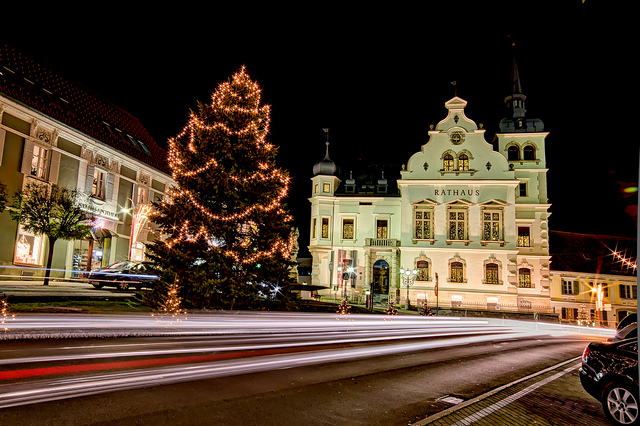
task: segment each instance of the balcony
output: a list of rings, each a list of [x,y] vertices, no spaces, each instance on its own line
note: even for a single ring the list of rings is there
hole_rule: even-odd
[[[370,238],[366,238],[365,241],[365,246],[376,247],[399,247],[400,245],[400,241],[396,239],[388,239]]]

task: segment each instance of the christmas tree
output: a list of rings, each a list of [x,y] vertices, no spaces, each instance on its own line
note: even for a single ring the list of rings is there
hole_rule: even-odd
[[[291,225],[292,218],[283,204],[289,190],[290,179],[287,172],[276,167],[277,148],[267,140],[270,122],[270,106],[261,104],[261,90],[242,67],[230,80],[221,84],[213,94],[210,105],[199,103],[199,113],[191,113],[189,121],[180,134],[169,140],[169,164],[177,186],[168,190],[168,199],[157,204],[153,221],[159,228],[159,238],[151,247],[151,256],[163,271],[161,284],[156,291],[156,300],[161,300],[176,276],[180,278],[179,294],[187,308],[255,308],[269,304],[279,298],[281,289],[288,279],[290,256],[295,240]]]

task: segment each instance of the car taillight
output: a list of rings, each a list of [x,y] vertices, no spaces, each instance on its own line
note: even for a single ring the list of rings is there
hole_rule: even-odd
[[[582,359],[584,361],[586,361],[590,350],[589,346],[587,345],[584,350],[583,352]]]

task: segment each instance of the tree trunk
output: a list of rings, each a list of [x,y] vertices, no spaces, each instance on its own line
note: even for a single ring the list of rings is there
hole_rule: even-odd
[[[54,251],[54,247],[57,240],[57,238],[49,237],[48,236],[49,247],[47,264],[45,272],[44,283],[42,284],[46,286],[49,285],[49,279],[52,262],[53,255]]]

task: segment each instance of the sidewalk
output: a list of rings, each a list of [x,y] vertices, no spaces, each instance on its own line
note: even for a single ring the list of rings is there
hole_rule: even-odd
[[[432,425],[436,426],[467,425],[490,426],[506,425],[521,426],[539,425],[543,426],[568,425],[601,426],[610,425],[603,413],[600,403],[585,392],[580,384],[578,373],[581,358],[577,357],[493,390],[470,400],[459,403],[412,425],[415,426]]]
[[[97,289],[87,282],[77,281],[59,281],[56,279],[50,279],[49,284],[44,287],[42,279],[37,280],[14,280],[0,281],[0,296],[3,295],[9,298],[21,298],[28,297],[39,298],[46,297],[44,298],[58,297],[63,298],[76,297],[93,299],[98,298],[130,298],[134,292],[124,291],[117,291],[112,288]]]

